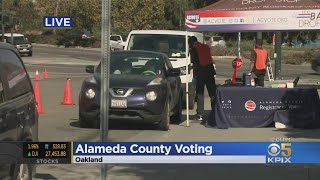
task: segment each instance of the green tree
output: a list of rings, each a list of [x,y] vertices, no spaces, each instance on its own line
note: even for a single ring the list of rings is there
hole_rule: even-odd
[[[35,0],[36,4],[38,12],[39,12],[40,16],[71,16],[73,20],[73,29],[80,30],[87,30],[92,31],[93,27],[98,25],[99,23],[100,25],[100,11],[101,7],[100,4],[100,0],[44,0]]]
[[[87,30],[92,31],[95,26],[99,26],[100,25],[101,17],[101,11],[100,0],[90,0],[90,2],[87,1],[89,0],[75,0],[73,5],[69,7],[69,11],[73,18],[74,25],[77,29],[82,30]]]
[[[165,24],[164,22],[165,18],[164,17],[165,13],[164,9],[165,9],[165,0],[159,0],[155,1],[151,0],[112,0],[112,28],[113,32],[120,33],[125,33],[129,32],[134,29],[163,29]]]
[[[39,16],[35,9],[35,6],[32,0],[5,0],[5,12],[9,14],[12,18],[13,17],[17,18],[20,31],[21,30],[32,30],[36,28],[39,28],[39,24],[38,22]]]

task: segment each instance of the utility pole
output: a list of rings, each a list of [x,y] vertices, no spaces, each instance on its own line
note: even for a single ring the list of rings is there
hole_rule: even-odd
[[[15,44],[14,43],[13,41],[14,41],[13,37],[13,33],[14,21],[13,17],[10,17],[10,21],[11,35],[11,45]]]
[[[281,55],[282,41],[282,35],[281,31],[277,31],[276,34],[275,52],[275,79],[280,79],[281,69],[281,57],[282,59]]]
[[[101,88],[100,93],[101,91],[100,104],[100,134],[101,142],[107,142],[108,140],[109,122],[109,81],[110,75],[109,77],[110,69],[110,33],[111,27],[110,29],[111,21],[111,0],[101,0],[102,2],[101,26],[101,54],[102,58],[101,63]],[[101,180],[106,180],[107,178],[107,164],[101,164]]]
[[[2,6],[1,11],[1,16],[2,30],[2,40],[0,41],[4,42],[4,35],[5,31],[4,22],[4,1],[6,0],[2,0],[1,3]]]
[[[179,0],[179,25],[181,31],[182,28],[182,0]]]

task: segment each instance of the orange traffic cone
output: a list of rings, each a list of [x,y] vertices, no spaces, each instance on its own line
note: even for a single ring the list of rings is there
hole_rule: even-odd
[[[73,103],[72,92],[70,83],[70,79],[68,78],[66,82],[66,84],[64,92],[64,98],[62,104],[63,105],[76,105]]]
[[[49,79],[48,72],[46,68],[45,68],[44,72],[44,76],[43,74],[45,80]]]
[[[36,70],[36,72],[34,80],[36,81],[40,81],[40,76],[38,70]]]
[[[43,113],[42,102],[41,98],[40,89],[39,82],[35,82],[34,91],[36,101],[37,105],[37,111],[39,114],[43,114],[44,112]]]

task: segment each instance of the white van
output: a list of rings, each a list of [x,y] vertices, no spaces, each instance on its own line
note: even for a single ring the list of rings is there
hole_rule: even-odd
[[[180,68],[182,73],[181,77],[182,86],[184,94],[184,103],[185,105],[186,92],[185,94],[186,86],[186,41],[186,31],[161,30],[135,30],[130,32],[128,36],[126,45],[124,50],[141,50],[161,52],[167,54],[174,68]],[[193,75],[190,64],[189,76],[188,80],[189,86],[189,108],[192,109],[194,108],[196,92],[195,91],[196,88],[192,82],[193,78]],[[204,37],[203,33],[192,32],[188,32],[189,37],[193,36],[197,37],[198,41],[204,43]]]
[[[33,52],[32,45],[23,34],[21,34],[13,33],[13,44],[16,49],[17,49],[20,54],[27,54],[28,56],[32,56]],[[5,33],[4,36],[4,41],[7,43],[11,44],[11,33]],[[2,38],[2,34],[0,34],[0,41]]]

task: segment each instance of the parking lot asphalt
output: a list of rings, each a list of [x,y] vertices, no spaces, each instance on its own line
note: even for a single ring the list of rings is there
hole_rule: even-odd
[[[53,52],[44,52],[35,48],[34,57],[22,57],[25,63],[30,76],[33,77],[35,70],[39,70],[41,76],[45,67],[49,73],[49,80],[43,80],[39,81],[43,107],[45,113],[40,115],[39,124],[39,137],[40,141],[99,141],[99,130],[79,128],[78,123],[78,96],[82,81],[89,75],[84,72],[84,66],[90,64],[97,64],[97,61],[88,56],[86,60],[74,58],[74,54],[87,53],[76,50],[71,50],[77,52],[70,52],[67,50],[62,50],[58,51],[64,58],[55,57]],[[314,166],[310,167],[302,166],[287,167],[255,165],[175,165],[110,165],[108,172],[108,179],[135,179],[139,180],[156,179],[197,179],[221,178],[229,179],[233,178],[262,179],[271,179],[275,180],[280,179],[320,179],[319,167]],[[274,128],[258,128],[247,129],[243,128],[223,130],[204,126],[192,119],[189,127],[186,127],[186,121],[179,125],[172,125],[171,130],[167,132],[163,132],[151,129],[146,126],[141,126],[125,124],[111,128],[109,132],[109,141],[119,142],[158,141],[198,141],[221,142],[227,141],[236,142],[247,141],[251,142],[262,141],[269,141],[273,138],[286,137],[290,137],[292,141],[301,141],[306,142],[313,141],[320,141],[320,130],[278,130]],[[99,172],[100,170],[98,165],[38,165],[36,179],[99,179]],[[308,66],[295,67],[288,66],[286,78],[291,80],[298,73],[303,74],[309,79],[315,82],[319,76],[314,75]],[[71,85],[73,98],[75,105],[71,106],[67,106],[61,105],[63,97],[66,79],[71,77]],[[222,82],[231,75],[230,60],[226,61],[218,60],[216,65],[222,69],[218,71],[218,78]],[[206,110],[209,110],[209,106],[208,99],[206,99]],[[193,109],[190,114],[196,114]],[[251,173],[243,173],[249,170]],[[187,114],[184,110],[183,115]]]

